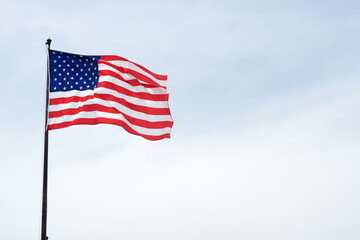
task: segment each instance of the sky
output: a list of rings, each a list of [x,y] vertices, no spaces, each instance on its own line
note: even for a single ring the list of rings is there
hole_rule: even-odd
[[[117,1],[113,0],[93,1],[42,1],[0,0],[0,68],[1,72],[0,165],[0,240],[40,239],[42,177],[46,74],[46,38],[52,37],[52,49],[87,55],[118,55],[140,64],[157,73],[168,75],[169,102],[174,124],[170,139],[153,142],[129,134],[119,127],[110,125],[76,126],[49,132],[48,237],[52,240],[98,239],[215,240],[289,240],[317,240],[360,239],[360,127],[360,14],[360,2],[333,0],[321,1],[300,0],[206,1]]]

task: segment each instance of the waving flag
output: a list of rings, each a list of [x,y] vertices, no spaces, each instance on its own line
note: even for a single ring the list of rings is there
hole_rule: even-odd
[[[149,140],[158,140],[170,137],[170,133],[173,123],[170,113],[168,102],[169,93],[166,88],[167,76],[156,74],[141,66],[122,57],[109,55],[105,56],[89,56],[49,50],[50,72],[48,130],[63,128],[73,125],[85,124],[92,125],[103,123],[112,124],[120,126],[130,133],[141,136]]]

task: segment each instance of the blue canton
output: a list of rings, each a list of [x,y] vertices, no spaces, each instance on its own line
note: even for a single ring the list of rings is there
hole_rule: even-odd
[[[72,54],[67,53],[53,50],[50,50],[50,54],[49,58],[50,62],[50,92],[78,90],[81,91],[90,90],[94,90],[97,86],[99,78],[98,61],[100,58],[100,56],[88,56]]]

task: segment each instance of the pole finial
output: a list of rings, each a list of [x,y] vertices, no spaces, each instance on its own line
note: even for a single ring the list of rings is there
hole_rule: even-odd
[[[45,44],[46,45],[48,45],[50,47],[52,40],[49,38],[48,38]]]

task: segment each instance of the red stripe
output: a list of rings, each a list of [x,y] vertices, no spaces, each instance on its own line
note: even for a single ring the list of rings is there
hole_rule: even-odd
[[[49,112],[49,118],[57,118],[66,115],[73,115],[77,114],[81,112],[90,112],[97,111],[109,113],[114,113],[123,115],[124,118],[134,125],[150,129],[161,129],[167,127],[171,127],[174,123],[169,121],[164,121],[152,122],[141,119],[135,118],[127,115],[121,112],[117,109],[113,107],[107,107],[102,105],[96,104],[89,104],[91,105],[87,105],[81,106],[75,109],[68,109],[57,111],[53,111]]]
[[[55,105],[68,103],[73,102],[84,102],[90,99],[93,99],[94,97],[94,95],[88,95],[90,96],[78,97],[80,96],[65,97],[57,98],[53,98],[49,100],[49,105]]]
[[[144,71],[150,74],[158,80],[163,81],[167,81],[167,75],[161,75],[154,73],[142,66],[136,63],[132,62],[130,63],[132,63],[140,68]]]
[[[134,104],[128,102],[122,98],[117,98],[110,94],[95,94],[95,97],[106,101],[111,101],[116,102],[126,107],[135,111],[144,113],[152,115],[170,115],[170,111],[169,108],[155,108],[143,106],[138,105]]]
[[[117,85],[113,83],[107,82],[99,82],[98,84],[98,88],[101,87],[103,87],[109,89],[114,90],[125,95],[136,98],[145,100],[158,101],[168,101],[168,98],[169,94],[153,94],[142,92],[133,92],[127,89]]]
[[[113,61],[117,60],[124,61],[130,61],[125,58],[119,56],[113,55],[102,55],[101,58],[101,60],[108,61]]]
[[[114,97],[113,95],[109,94],[94,94],[94,95],[82,97],[77,97],[77,96],[65,98],[60,98],[50,99],[50,105],[55,105],[68,103],[73,102],[84,102],[90,99],[98,98],[107,101],[111,101],[116,102],[132,110],[148,114],[155,115],[170,115],[170,111],[168,107],[166,108],[155,108],[138,105],[127,102],[125,99],[121,98]]]
[[[66,122],[55,124],[48,125],[48,130],[52,130],[64,128],[74,125],[92,125],[103,124],[103,123],[107,124],[111,124],[120,126],[129,133],[132,134],[140,136],[148,140],[153,140],[151,141],[160,140],[166,138],[170,138],[170,133],[162,134],[164,135],[154,136],[142,134],[141,134],[134,130],[130,127],[124,122],[120,120],[104,118],[89,119],[85,119],[79,118],[81,119],[76,119],[70,122]]]
[[[152,85],[141,83],[136,79],[126,80],[120,75],[119,74],[114,72],[110,70],[100,70],[99,72],[99,76],[111,76],[127,83],[131,85],[132,86],[144,86],[146,88],[157,88]]]
[[[99,84],[98,82],[98,87],[102,87],[116,91],[127,96],[136,98],[144,100],[159,101],[168,101],[169,94],[153,94],[141,92],[140,93],[134,92],[131,91],[112,83],[106,82],[100,82]],[[77,96],[65,97],[54,98],[50,99],[49,104],[50,105],[55,105],[73,102],[83,102],[87,100],[92,99],[96,96],[101,95],[111,95],[109,94],[97,94],[95,93],[94,95],[90,95],[82,97]],[[121,99],[123,98],[112,97],[115,99]]]
[[[152,72],[146,68],[136,63],[130,61],[124,58],[118,56],[110,55],[104,55],[106,56],[101,56],[101,60],[108,61],[113,61],[118,60],[123,61],[127,61],[134,64],[135,65],[144,71],[150,74],[158,80],[161,80],[166,81],[167,79],[167,75],[160,75]]]
[[[126,69],[122,67],[120,67],[108,62],[100,60],[98,60],[99,65],[101,63],[109,66],[123,73],[128,73],[130,74],[141,81],[145,82],[152,86],[155,86],[164,88],[164,86],[162,86],[150,78],[133,70],[129,69]]]
[[[122,98],[117,98],[110,94],[95,94],[91,96],[79,97],[77,97],[77,96],[65,98],[60,98],[50,99],[50,105],[55,105],[68,103],[73,102],[84,102],[90,99],[98,98],[107,101],[111,101],[116,102],[132,110],[148,114],[155,115],[170,115],[170,111],[169,108],[155,108],[149,107],[133,104],[128,102]]]

